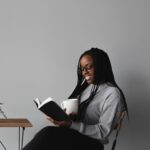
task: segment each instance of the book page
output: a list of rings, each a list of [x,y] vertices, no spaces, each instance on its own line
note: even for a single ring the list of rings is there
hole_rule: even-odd
[[[49,97],[43,101],[40,105],[39,108],[46,104],[47,103],[53,100],[51,97]]]
[[[38,108],[39,108],[39,107],[41,103],[39,99],[37,98],[33,99],[33,100],[36,104]]]

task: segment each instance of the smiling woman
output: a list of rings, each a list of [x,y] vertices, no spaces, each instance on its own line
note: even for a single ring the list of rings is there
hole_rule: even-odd
[[[71,150],[83,149],[92,150],[90,149],[99,150],[104,150],[104,144],[107,144],[109,140],[108,140],[111,133],[114,129],[120,120],[120,115],[121,117],[122,112],[126,111],[128,112],[127,106],[124,95],[122,91],[119,87],[115,81],[110,61],[107,53],[100,49],[96,48],[91,48],[90,50],[86,51],[80,56],[77,69],[78,79],[77,85],[72,93],[68,99],[75,98],[79,99],[79,109],[78,114],[75,115],[71,113],[70,114],[71,121],[58,121],[51,118],[47,118],[57,127],[51,126],[46,127],[36,134],[36,136],[25,146],[23,150],[42,150],[40,149],[48,150],[53,146],[55,150],[62,149]],[[67,146],[69,144],[73,147]]]

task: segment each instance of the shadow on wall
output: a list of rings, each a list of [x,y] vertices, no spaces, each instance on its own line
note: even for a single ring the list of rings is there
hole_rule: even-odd
[[[129,122],[127,125],[129,130],[126,139],[128,141],[128,145],[132,145],[133,146],[132,150],[137,149],[135,150],[148,149],[149,146],[150,148],[150,141],[149,143],[150,135],[150,113],[149,115],[150,107],[150,82],[145,76],[140,74],[141,73],[135,73],[128,75],[128,79],[124,79],[127,81],[123,84],[125,85],[125,89],[127,89],[126,97],[128,105],[130,118]]]

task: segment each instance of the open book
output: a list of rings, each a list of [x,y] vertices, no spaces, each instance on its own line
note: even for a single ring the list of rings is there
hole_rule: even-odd
[[[60,121],[70,120],[70,118],[60,106],[50,97],[48,97],[48,98],[41,102],[39,99],[40,98],[37,98],[33,100],[35,103],[38,109],[48,116],[55,120]]]

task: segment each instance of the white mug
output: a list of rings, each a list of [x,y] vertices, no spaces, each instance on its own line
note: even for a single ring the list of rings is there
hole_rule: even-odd
[[[64,100],[61,104],[62,109],[65,109],[67,114],[70,115],[68,114],[74,113],[72,114],[77,114],[78,112],[78,104],[79,106],[78,102],[79,103],[78,99],[66,99],[68,100]]]

